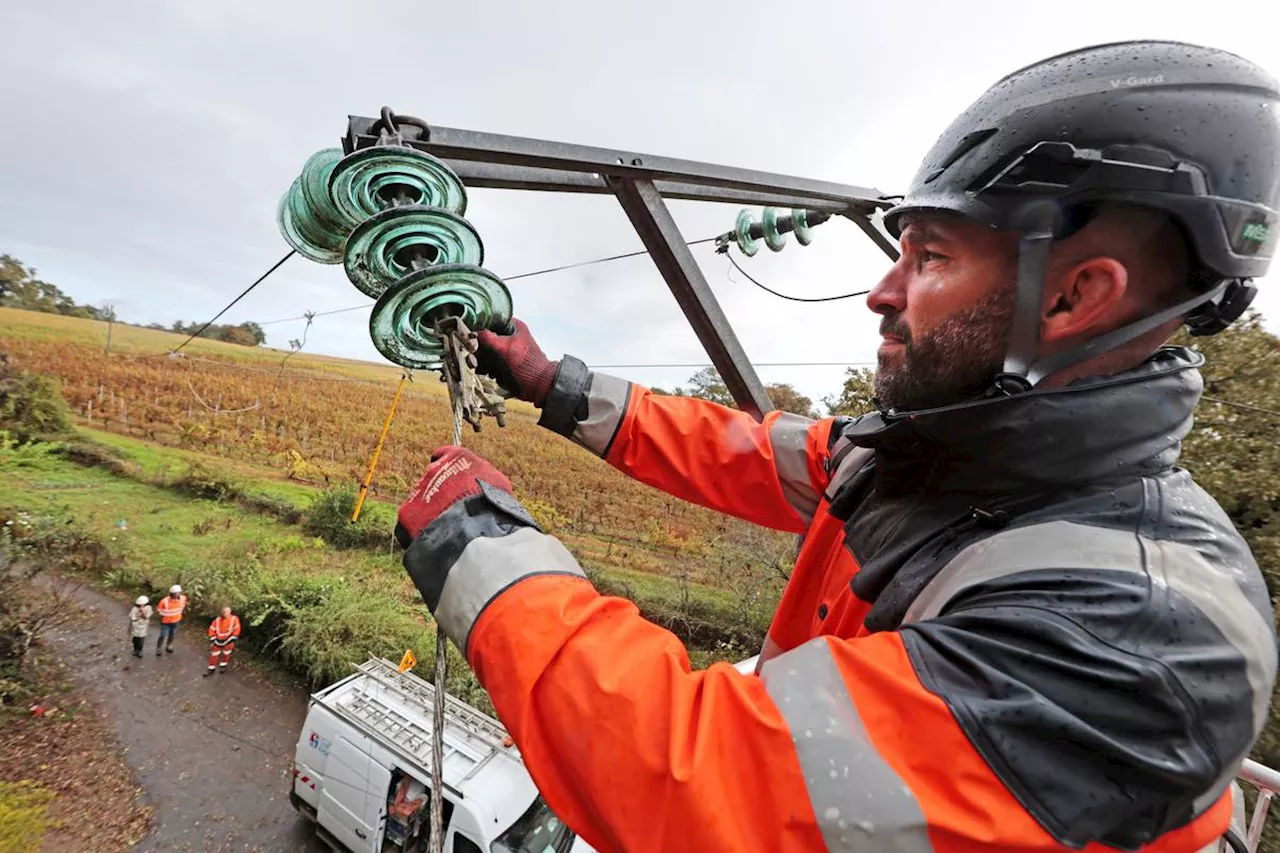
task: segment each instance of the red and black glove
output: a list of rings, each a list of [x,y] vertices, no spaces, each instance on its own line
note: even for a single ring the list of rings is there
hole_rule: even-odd
[[[405,551],[402,562],[429,608],[435,613],[448,574],[468,544],[475,538],[501,536],[523,527],[539,528],[536,521],[514,497],[509,479],[483,458],[459,446],[447,446],[436,451],[427,470],[398,511],[395,533],[397,541]]]
[[[512,318],[513,332],[507,336],[483,329],[477,333],[479,347],[476,353],[479,372],[491,377],[508,393],[541,409],[554,382],[559,362],[549,360],[522,321]]]

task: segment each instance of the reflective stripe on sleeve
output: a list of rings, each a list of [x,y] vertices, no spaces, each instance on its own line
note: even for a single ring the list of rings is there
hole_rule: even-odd
[[[631,389],[631,382],[606,374],[592,373],[587,394],[587,416],[582,420],[578,421],[572,436],[574,441],[602,458],[607,455],[626,412]]]
[[[476,621],[491,601],[512,585],[531,576],[547,574],[566,574],[585,578],[585,574],[569,551],[556,539],[533,528],[523,528],[501,537],[481,537],[470,541],[450,569],[441,593],[435,616],[440,626],[465,655],[467,640]]]
[[[806,524],[811,522],[819,506],[820,492],[814,489],[809,476],[809,456],[807,448],[808,432],[814,421],[783,411],[770,426],[769,435],[774,457],[774,462],[784,497]]]
[[[768,692],[786,720],[804,776],[808,796],[829,853],[929,853],[932,849],[925,816],[910,788],[874,748],[825,640],[820,636],[763,664],[760,676]]]

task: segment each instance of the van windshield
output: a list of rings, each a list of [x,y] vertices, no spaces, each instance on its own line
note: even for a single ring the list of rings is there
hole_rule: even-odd
[[[525,813],[491,845],[491,853],[566,853],[573,843],[574,834],[550,809],[539,794]]]

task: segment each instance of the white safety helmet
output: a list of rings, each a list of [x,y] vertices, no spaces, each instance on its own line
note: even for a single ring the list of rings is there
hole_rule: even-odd
[[[148,596],[142,595],[136,599],[135,604],[138,606],[143,606],[148,604]]]
[[[174,584],[169,591],[171,595],[177,595],[182,593],[182,587],[178,584]]]

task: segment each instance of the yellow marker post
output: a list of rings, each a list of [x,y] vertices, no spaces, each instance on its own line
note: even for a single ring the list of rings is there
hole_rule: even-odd
[[[409,375],[407,371],[402,375],[372,457],[368,471],[360,489],[350,523],[356,523],[367,494],[383,444],[388,433],[397,404]]]
[[[412,668],[416,665],[417,661],[411,650],[407,649],[404,654],[399,665],[399,671],[404,672]]]

